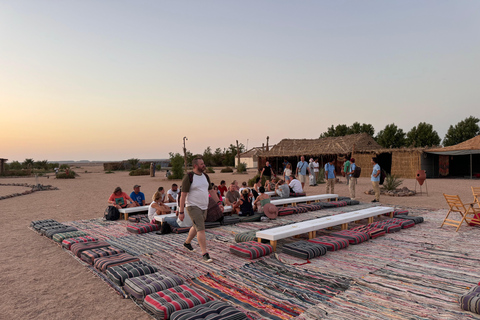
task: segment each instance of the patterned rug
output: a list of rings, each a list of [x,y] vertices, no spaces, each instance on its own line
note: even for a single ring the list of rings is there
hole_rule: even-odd
[[[155,235],[155,233],[135,234],[126,231],[127,221],[104,221],[100,219],[73,221],[65,223],[113,245],[155,266],[161,271],[177,275],[212,298],[228,302],[247,314],[250,319],[354,319],[480,319],[480,315],[461,310],[457,299],[480,280],[480,250],[475,250],[478,246],[480,228],[463,226],[458,233],[450,227],[439,228],[447,210],[409,209],[410,215],[425,217],[425,223],[381,237],[309,260],[304,260],[282,253],[282,248],[285,244],[305,239],[307,235],[278,241],[276,254],[251,261],[237,257],[229,253],[229,246],[234,243],[235,234],[253,230],[259,230],[370,207],[371,203],[354,206],[350,206],[284,216],[271,220],[224,226],[207,230],[207,247],[214,263],[203,263],[196,239],[192,243],[197,252],[190,252],[182,246],[188,234]],[[77,260],[124,296],[124,292],[101,273]],[[318,232],[318,236],[340,231],[340,227]],[[366,223],[366,219],[359,224],[351,223],[349,228]]]

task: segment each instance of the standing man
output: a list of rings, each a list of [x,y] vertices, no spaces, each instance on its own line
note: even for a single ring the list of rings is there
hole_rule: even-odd
[[[355,197],[355,187],[357,180],[353,175],[354,172],[356,167],[354,158],[351,158],[350,161],[350,168],[349,172],[346,172],[346,175],[349,177],[350,181],[349,186],[350,196],[352,200],[356,200]]]
[[[350,162],[347,157],[347,159],[344,164],[344,171],[346,179],[346,183],[347,187],[349,185],[350,177],[347,173],[351,171],[350,168]]]
[[[206,169],[204,162],[201,158],[196,158],[192,161],[193,169],[193,173],[187,173],[184,177],[182,183],[182,189],[179,206],[178,214],[180,219],[184,213],[185,207],[188,215],[194,224],[190,229],[188,236],[183,246],[190,251],[196,250],[192,247],[191,242],[196,235],[203,257],[203,261],[208,263],[213,261],[208,254],[206,247],[205,220],[207,216],[207,212],[209,201],[209,195],[219,206],[223,213],[223,206],[212,187],[207,176],[204,172]]]
[[[371,161],[373,168],[371,176],[371,178],[373,189],[375,193],[375,199],[371,202],[379,202],[380,198],[380,185],[379,187],[380,179],[381,169],[378,163],[378,159],[374,156]]]
[[[326,194],[330,194],[329,190],[331,189],[331,193],[333,194],[334,192],[336,175],[334,162],[336,161],[332,158],[330,161],[325,164],[325,169],[326,189]]]
[[[266,161],[266,164],[262,170],[260,175],[260,179],[263,176],[265,176],[267,180],[271,180],[272,172],[272,168],[269,162],[270,161]]]
[[[130,197],[132,200],[136,205],[137,206],[146,206],[144,193],[140,192],[140,185],[134,185],[133,190],[134,190],[130,195]]]
[[[301,181],[302,191],[304,188],[305,182],[306,182],[308,177],[307,170],[309,173],[309,166],[307,162],[305,161],[305,157],[303,156],[301,156],[301,161],[297,163],[296,174],[299,178],[300,183]]]
[[[316,158],[313,164],[314,169],[313,171],[315,176],[315,180],[317,183],[319,176],[319,165],[318,158]]]

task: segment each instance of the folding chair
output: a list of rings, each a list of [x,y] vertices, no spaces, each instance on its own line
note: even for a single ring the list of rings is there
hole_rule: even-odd
[[[471,187],[474,198],[474,202],[480,207],[480,187]]]
[[[464,204],[458,195],[451,195],[443,194],[450,208],[441,226],[442,228],[444,224],[457,227],[456,232],[457,232],[464,221],[471,226],[476,224],[480,226],[480,220],[476,219],[476,215],[480,213],[480,208],[475,208],[473,207],[476,202],[472,203]],[[458,212],[462,217],[461,221],[456,220],[448,219],[449,215],[453,212]]]

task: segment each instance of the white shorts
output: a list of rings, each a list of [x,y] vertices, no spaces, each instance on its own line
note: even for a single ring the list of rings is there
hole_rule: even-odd
[[[305,175],[299,174],[299,181],[302,183],[306,183],[307,181],[307,177],[309,176]]]

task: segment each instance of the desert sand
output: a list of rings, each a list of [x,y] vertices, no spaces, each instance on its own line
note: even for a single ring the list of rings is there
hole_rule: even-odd
[[[50,218],[61,222],[102,217],[107,204],[107,199],[117,185],[122,187],[125,192],[130,193],[134,184],[140,185],[148,200],[157,188],[161,186],[168,190],[173,182],[166,179],[164,172],[157,172],[155,179],[148,176],[130,177],[127,172],[104,173],[102,165],[79,165],[73,169],[80,175],[74,180],[59,180],[43,177],[37,178],[40,184],[56,186],[59,190],[36,192],[32,194],[0,200],[0,211],[2,219],[1,248],[1,271],[0,284],[3,289],[0,294],[0,319],[84,319],[88,318],[101,319],[151,319],[148,315],[141,311],[131,300],[122,298],[100,279],[94,276],[49,239],[34,232],[28,228],[30,221]],[[382,196],[381,204],[399,207],[448,208],[442,193],[459,194],[465,202],[472,202],[471,186],[480,186],[480,181],[459,179],[436,179],[427,181],[428,193],[411,197],[394,197]],[[218,173],[210,174],[211,180],[217,184],[222,180],[226,180],[227,184],[235,179],[241,183],[254,175],[256,170],[249,170],[247,174]],[[374,197],[363,193],[372,187],[368,178],[359,178],[357,186],[357,199],[363,202],[370,202]],[[27,178],[0,178],[0,184],[13,183],[22,183],[35,184],[35,177]],[[12,186],[0,186],[0,196],[24,191],[30,188]],[[336,185],[335,192],[342,196],[350,196],[344,179],[340,178],[342,183]],[[307,194],[325,193],[325,184],[314,187],[306,187]],[[402,186],[415,189],[415,179],[404,179]]]

